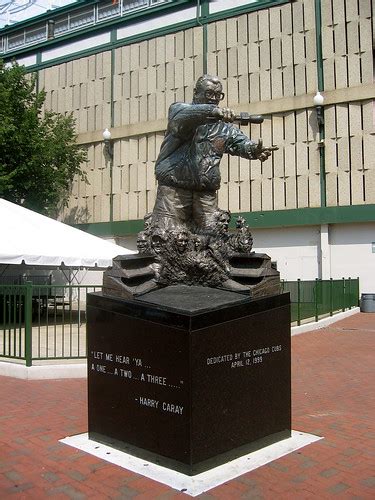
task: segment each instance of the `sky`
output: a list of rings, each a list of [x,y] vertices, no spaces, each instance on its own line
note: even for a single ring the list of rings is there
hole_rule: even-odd
[[[0,0],[0,29],[7,25],[13,25],[18,22],[27,20],[38,15],[42,14],[48,10],[60,7],[71,3],[75,3],[76,0],[15,0],[11,1],[7,0]]]

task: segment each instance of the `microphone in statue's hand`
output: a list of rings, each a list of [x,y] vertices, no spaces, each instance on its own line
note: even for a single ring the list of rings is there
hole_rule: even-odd
[[[254,149],[253,152],[254,157],[262,162],[266,161],[272,153],[272,151],[275,151],[279,149],[278,146],[275,146],[265,147],[264,148],[262,139],[259,139],[257,144]]]
[[[253,115],[246,112],[241,112],[237,114],[230,108],[224,108],[216,107],[213,111],[213,116],[209,117],[208,120],[214,119],[218,119],[227,122],[236,122],[242,125],[247,125],[251,123],[255,124],[259,124],[263,123],[264,119],[262,115]]]
[[[241,125],[246,125],[250,123],[259,124],[263,123],[264,119],[262,115],[253,115],[246,112],[239,112],[241,113],[235,115],[233,121],[237,122]]]

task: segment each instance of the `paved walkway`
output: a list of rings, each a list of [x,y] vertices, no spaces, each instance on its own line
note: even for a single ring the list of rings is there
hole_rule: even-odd
[[[293,429],[325,437],[324,439],[214,489],[197,498],[246,499],[306,499],[310,498],[375,499],[375,404],[374,397],[375,375],[375,314],[360,313],[320,330],[295,336],[292,340],[293,378]],[[31,381],[0,377],[1,408],[0,413],[0,498],[39,499],[50,497],[57,499],[125,499],[130,498],[145,499],[190,498],[168,487],[125,470],[58,442],[62,437],[87,432],[86,385],[85,380]]]

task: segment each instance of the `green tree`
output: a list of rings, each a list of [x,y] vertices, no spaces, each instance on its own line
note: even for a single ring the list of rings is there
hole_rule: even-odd
[[[87,151],[76,143],[75,122],[72,115],[64,116],[58,113],[42,110],[46,95],[44,91],[36,91],[36,76],[27,74],[25,68],[15,63],[6,66],[0,59],[0,196],[8,200],[47,215],[57,215],[58,211],[67,203],[73,179],[77,174],[82,180],[87,181],[82,165],[87,159]]]

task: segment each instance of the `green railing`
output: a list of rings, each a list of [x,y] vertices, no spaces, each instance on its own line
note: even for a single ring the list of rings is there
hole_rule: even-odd
[[[71,285],[33,285],[30,281],[22,285],[0,285],[0,357],[26,361],[26,366],[31,366],[33,361],[43,360],[74,359],[86,358],[86,296],[87,292],[101,291],[101,286]]]
[[[23,361],[30,367],[34,361],[70,359],[86,359],[86,296],[88,292],[101,291],[101,286],[88,286],[36,285],[28,282],[22,285],[0,285],[0,358],[9,358]],[[291,299],[292,323],[308,319],[317,321],[322,317],[357,306],[359,301],[359,279],[344,278],[340,280],[283,281],[281,285],[282,292],[290,292]]]
[[[302,320],[310,319],[316,321],[325,316],[331,316],[335,313],[358,306],[359,302],[359,279],[345,278],[338,280],[319,280],[303,281],[299,280],[295,281],[282,281],[281,286],[282,292],[290,292],[291,304],[291,321],[300,325]]]

